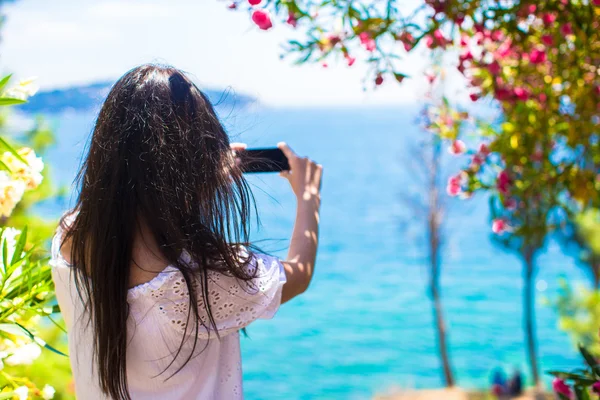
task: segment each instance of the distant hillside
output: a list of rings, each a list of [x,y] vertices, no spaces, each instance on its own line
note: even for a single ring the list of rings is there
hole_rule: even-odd
[[[93,110],[97,110],[107,95],[114,82],[99,82],[83,86],[77,86],[61,89],[46,91],[41,91],[31,98],[28,103],[18,106],[19,110],[29,113],[59,113],[66,110],[84,111]],[[213,103],[219,106],[227,106],[244,107],[257,100],[249,96],[238,94],[229,90],[203,90]]]

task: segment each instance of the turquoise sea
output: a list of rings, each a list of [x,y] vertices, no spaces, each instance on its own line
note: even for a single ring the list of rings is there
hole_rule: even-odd
[[[410,145],[421,133],[414,123],[417,108],[277,109],[251,107],[244,110],[219,110],[233,140],[246,142],[251,146],[271,146],[282,140],[288,142],[298,153],[309,156],[324,165],[321,241],[314,283],[303,296],[283,306],[273,320],[257,322],[248,329],[249,338],[242,338],[246,398],[251,400],[314,399],[365,399],[394,387],[438,387],[442,384],[427,288],[428,273],[420,238],[424,222],[403,205],[402,194],[414,190],[407,178],[418,173],[405,162],[410,155]],[[526,370],[524,341],[521,326],[521,268],[518,258],[492,242],[486,199],[480,196],[467,201],[450,200],[442,271],[443,298],[449,332],[450,352],[459,385],[467,387],[487,387],[491,370],[499,366],[511,373],[515,367]],[[567,336],[557,330],[557,316],[541,299],[554,297],[560,276],[587,283],[587,277],[553,240],[539,258],[537,319],[541,370],[577,366],[579,360]],[[294,217],[294,199],[285,181],[275,174],[250,177],[258,203],[262,225],[255,238],[265,250],[284,256]],[[75,175],[85,143],[92,130],[95,116],[93,112],[71,113],[48,116],[57,130],[59,143],[47,157],[59,182],[69,184]],[[58,213],[69,205],[63,203],[52,206],[52,211]]]

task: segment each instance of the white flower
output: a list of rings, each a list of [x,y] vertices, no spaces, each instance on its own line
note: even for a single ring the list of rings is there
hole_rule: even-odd
[[[42,391],[41,395],[44,400],[48,400],[53,399],[56,391],[55,390],[53,387],[47,384],[46,384],[42,390]]]
[[[41,173],[44,169],[44,165],[42,159],[36,156],[35,151],[27,147],[23,147],[16,152],[27,162],[25,164],[13,154],[10,152],[5,152],[0,159],[10,170],[10,175],[15,179],[23,180],[25,182],[27,189],[34,189],[41,184],[43,177]]]
[[[27,185],[21,180],[15,180],[5,171],[0,171],[0,217],[9,217],[17,204],[22,199]]]
[[[17,85],[5,91],[3,95],[4,97],[15,98],[23,100],[26,100],[37,92],[39,88],[33,82],[38,78],[32,77],[20,81]]]
[[[7,357],[4,361],[9,365],[31,365],[35,359],[37,359],[41,354],[41,349],[39,345],[35,343],[29,343],[15,349],[10,356]]]
[[[20,386],[14,390],[14,394],[18,395],[19,396],[19,400],[27,400],[28,396],[28,391],[29,391],[28,387],[24,386]]]

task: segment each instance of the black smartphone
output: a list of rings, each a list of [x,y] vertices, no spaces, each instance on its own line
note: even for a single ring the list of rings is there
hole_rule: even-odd
[[[290,170],[288,160],[284,153],[278,148],[262,148],[258,149],[249,149],[238,151],[236,152],[236,156],[239,160],[242,172],[247,173],[253,173],[276,172]]]

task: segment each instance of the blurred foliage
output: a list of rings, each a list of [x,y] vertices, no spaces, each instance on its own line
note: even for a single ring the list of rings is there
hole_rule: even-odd
[[[550,303],[557,313],[559,317],[559,325],[560,329],[568,333],[572,340],[575,346],[581,344],[585,346],[591,353],[600,358],[600,344],[598,337],[600,330],[600,291],[582,286],[577,286],[575,289],[564,279],[559,282],[559,291],[557,297]]]

